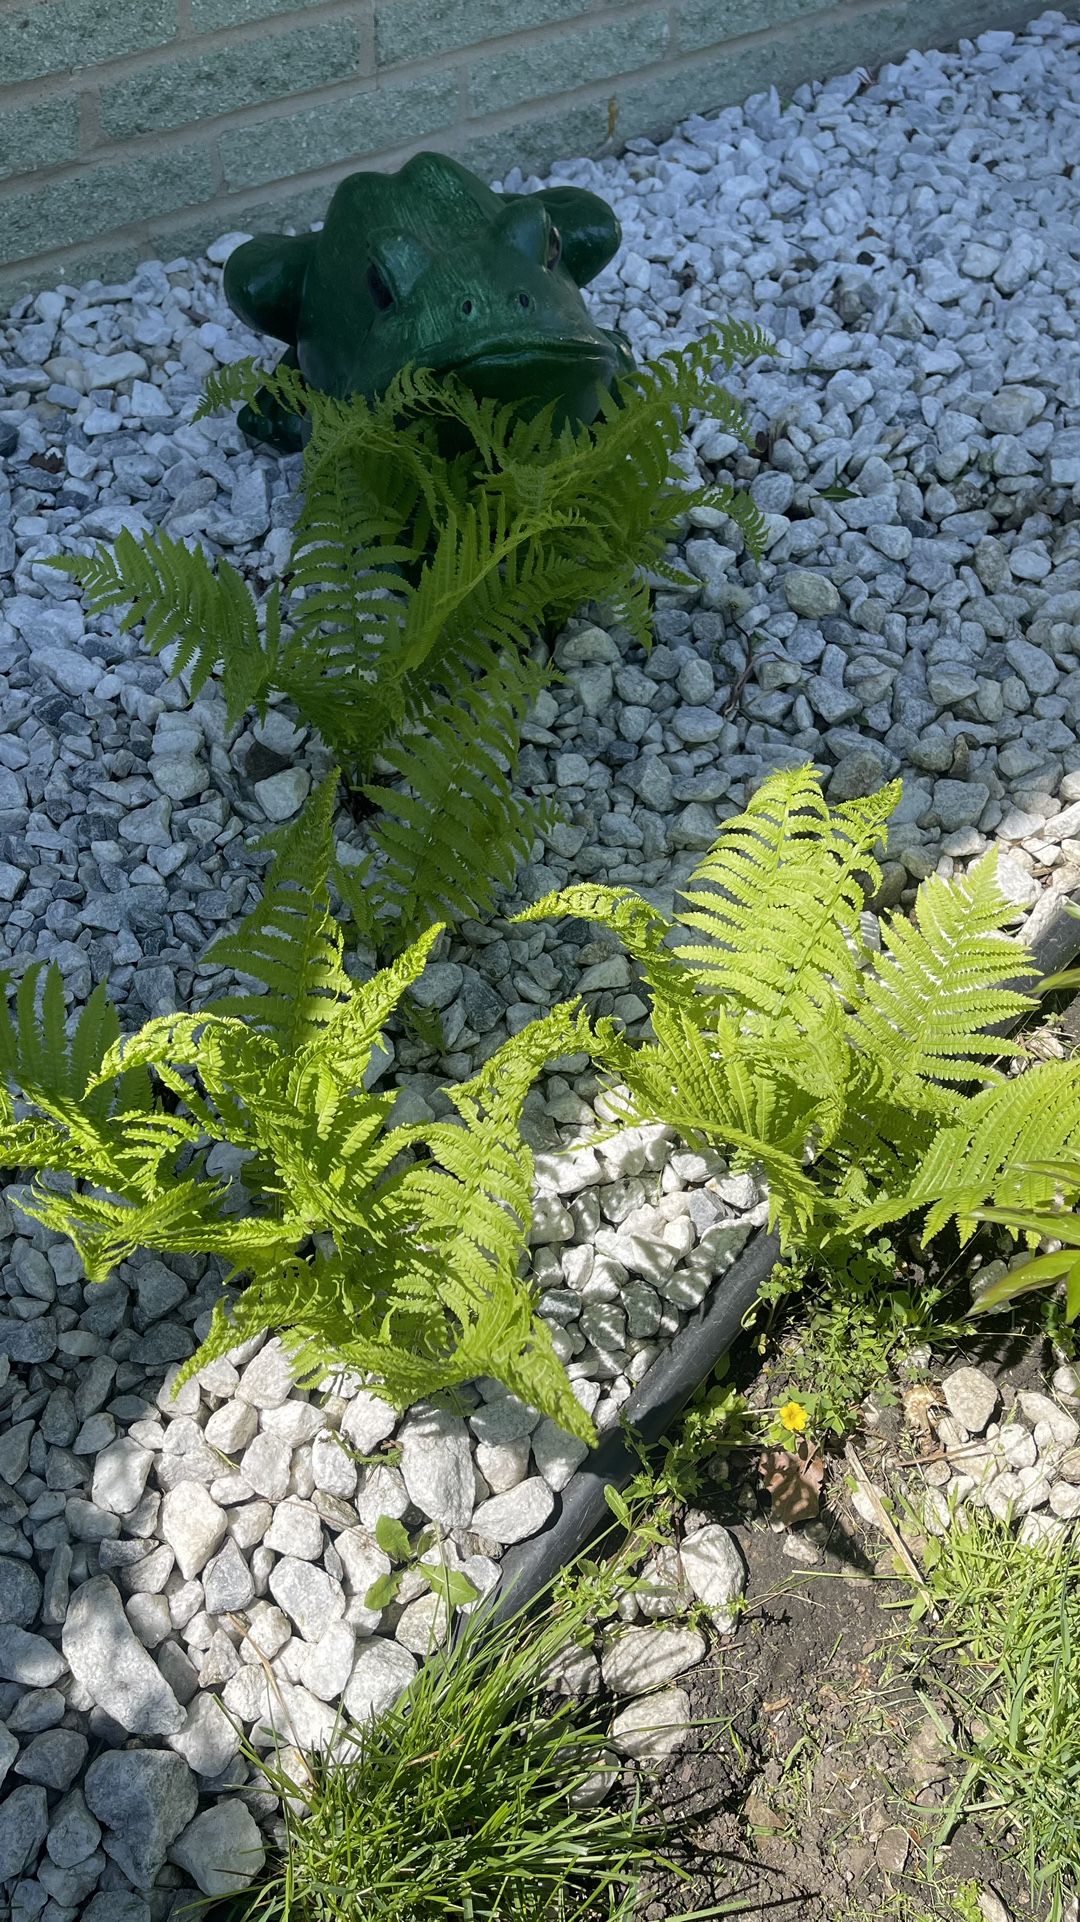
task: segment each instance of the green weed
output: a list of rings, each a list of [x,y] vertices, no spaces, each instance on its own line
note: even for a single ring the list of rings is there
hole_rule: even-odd
[[[630,1922],[641,1875],[661,1867],[685,1881],[687,1871],[667,1853],[679,1835],[639,1785],[597,1803],[598,1775],[613,1783],[620,1770],[609,1749],[601,1708],[552,1697],[544,1685],[553,1662],[571,1647],[584,1621],[587,1603],[580,1595],[528,1624],[518,1617],[494,1632],[476,1617],[446,1654],[430,1658],[398,1705],[365,1729],[344,1731],[337,1759],[308,1758],[309,1779],[300,1787],[272,1756],[259,1762],[269,1784],[282,1796],[287,1813],[283,1858],[254,1893],[231,1906],[235,1922],[598,1922]],[[739,1911],[722,1904],[697,1913],[710,1917]]]
[[[1050,1901],[1045,1922],[1061,1922],[1066,1896],[1075,1889],[1080,1785],[1080,1550],[1070,1537],[1053,1546],[1024,1544],[1004,1525],[976,1511],[941,1539],[926,1578],[939,1614],[932,1645],[936,1665],[943,1656],[948,1664],[947,1694],[963,1731],[956,1744],[964,1771],[945,1813],[937,1840],[940,1846],[961,1819],[997,1820],[1022,1854],[1033,1900]]]

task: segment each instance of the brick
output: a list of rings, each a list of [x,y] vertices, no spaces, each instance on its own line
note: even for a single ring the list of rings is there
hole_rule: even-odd
[[[0,199],[0,262],[20,260],[126,226],[136,217],[143,221],[210,199],[216,189],[210,150],[205,146],[187,146],[177,149],[89,167],[68,179],[35,187]]]
[[[357,27],[347,20],[330,20],[291,33],[266,35],[134,74],[101,88],[101,124],[105,135],[121,138],[206,120],[235,109],[305,92],[357,73],[362,52]]]
[[[854,11],[842,19],[804,16],[797,26],[734,51],[716,48],[716,58],[695,61],[693,65],[622,84],[615,90],[619,108],[617,139],[636,133],[655,138],[666,136],[680,119],[694,113],[707,114],[775,86],[783,99],[809,78],[821,80],[859,65],[872,69],[918,45],[939,48],[986,27],[981,0],[898,0],[890,6]],[[999,24],[1020,24],[1027,16],[1022,5],[999,19]]]
[[[325,0],[191,0],[192,25],[195,32],[204,32],[240,24],[246,24],[302,9],[322,6]]]
[[[663,59],[668,37],[667,13],[657,11],[612,23],[556,33],[540,43],[474,61],[469,68],[470,114],[476,117],[495,113],[529,100],[556,95],[568,89],[626,73]]]
[[[92,281],[100,283],[118,283],[130,278],[140,260],[147,258],[149,250],[145,243],[129,242],[125,248],[105,250],[99,242],[86,251],[63,256],[59,265],[56,255],[0,269],[0,318],[22,295],[52,288],[60,282],[80,287]]]
[[[112,58],[161,46],[173,39],[177,28],[176,0],[27,0],[23,6],[0,19],[0,83],[9,84],[59,71],[83,69]]]
[[[55,286],[60,280],[77,287],[89,282],[123,283],[132,277],[140,263],[153,259],[169,262],[178,258],[196,258],[210,242],[227,230],[279,232],[290,227],[304,228],[324,214],[329,191],[323,186],[309,189],[306,195],[264,202],[224,214],[212,205],[185,215],[164,216],[146,223],[147,234],[124,241],[100,240],[82,248],[0,268],[0,316],[24,294]]]
[[[824,0],[681,0],[675,11],[677,43],[679,52],[694,51],[763,31],[806,14],[822,10]]]
[[[71,98],[56,98],[29,106],[0,111],[0,178],[60,164],[77,157],[79,142],[79,119],[77,102]]]
[[[552,101],[540,117],[494,131],[477,130],[468,140],[452,149],[457,157],[486,181],[500,180],[516,165],[525,175],[545,172],[553,160],[579,154],[595,154],[607,136],[607,95],[593,100],[569,105]]]
[[[234,203],[226,215],[215,206],[194,211],[187,220],[172,218],[154,224],[151,229],[154,251],[164,260],[180,257],[195,258],[203,254],[210,242],[226,232],[259,233],[281,233],[289,230],[304,231],[324,217],[332,189],[324,183],[310,186],[300,194],[283,193],[245,205]],[[144,243],[142,258],[149,250]],[[212,271],[220,275],[220,266]]]
[[[291,178],[297,174],[397,148],[438,133],[457,119],[459,94],[456,75],[443,74],[407,83],[371,87],[292,114],[223,132],[219,142],[228,190]]]
[[[478,47],[488,39],[579,16],[586,11],[590,0],[397,0],[375,8],[376,61],[383,66],[406,60],[417,60],[447,51]]]

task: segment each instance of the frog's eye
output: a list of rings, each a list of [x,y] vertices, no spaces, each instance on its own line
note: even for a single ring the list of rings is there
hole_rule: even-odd
[[[366,278],[368,290],[376,307],[383,311],[389,309],[394,303],[394,293],[375,262],[368,265]]]
[[[552,226],[550,232],[545,266],[547,270],[551,270],[558,265],[562,250],[562,240],[558,229]]]

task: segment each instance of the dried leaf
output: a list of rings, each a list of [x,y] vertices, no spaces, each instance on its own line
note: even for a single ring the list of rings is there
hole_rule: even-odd
[[[908,1389],[903,1396],[903,1404],[905,1419],[910,1427],[929,1436],[932,1429],[931,1415],[943,1407],[939,1391],[933,1386],[920,1384]]]
[[[797,1452],[780,1446],[773,1446],[763,1451],[760,1462],[764,1490],[770,1496],[772,1516],[788,1528],[814,1518],[819,1512],[825,1465],[820,1453],[802,1442]]]

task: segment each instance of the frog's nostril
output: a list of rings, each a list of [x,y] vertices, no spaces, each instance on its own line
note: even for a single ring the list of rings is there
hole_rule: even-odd
[[[463,315],[468,316],[473,312],[473,303],[471,299],[467,298],[461,302],[461,311]]]

